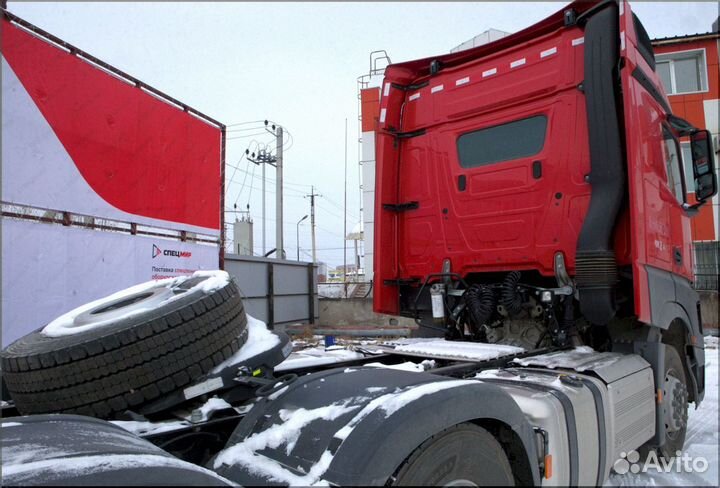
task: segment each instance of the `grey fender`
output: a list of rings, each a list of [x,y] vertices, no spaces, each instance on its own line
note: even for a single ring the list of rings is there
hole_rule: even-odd
[[[698,406],[704,396],[704,375],[701,371],[705,364],[704,343],[703,337],[697,324],[698,320],[692,320],[693,314],[689,313],[680,303],[674,302],[666,302],[663,308],[663,317],[668,321],[665,328],[664,337],[674,332],[669,326],[674,323],[678,323],[682,324],[682,332],[684,335],[684,344],[692,346],[692,357],[684,350],[679,350],[681,358],[685,363],[686,371],[691,373],[687,377],[689,387],[691,391],[691,398],[695,399]],[[662,341],[669,345],[674,344],[672,341],[668,342],[664,339]]]
[[[73,415],[56,414],[4,418],[0,425],[2,433],[0,440],[2,463],[3,486],[21,485],[26,486],[159,486],[232,486],[230,482],[205,469],[174,457],[151,443],[109,422],[88,417]]]
[[[663,331],[663,342],[675,345],[681,341],[688,345],[692,346],[692,357],[680,347],[679,352],[685,363],[691,394],[697,405],[702,401],[704,394],[704,369],[705,361],[703,336],[698,309],[699,297],[688,280],[678,275],[646,265],[650,295],[652,326],[657,327]],[[669,337],[676,332],[670,327],[675,323],[681,323],[685,337]]]
[[[254,485],[271,482],[313,484],[320,479],[339,485],[384,485],[402,463],[421,443],[444,429],[465,422],[491,422],[495,425],[502,424],[512,431],[511,437],[515,444],[514,455],[524,457],[518,462],[526,467],[528,480],[536,485],[540,484],[534,431],[512,398],[497,385],[474,380],[458,380],[435,375],[370,367],[359,367],[307,375],[297,380],[273,400],[261,400],[241,422],[226,446],[226,455],[210,461],[209,467],[225,477],[239,484]],[[246,445],[255,447],[265,431],[279,428],[295,411],[318,412],[330,405],[341,406],[349,411],[332,419],[317,419],[304,426],[290,447],[287,443],[262,448],[255,452],[275,462],[288,476],[260,472],[255,462],[233,460],[233,446],[239,446],[250,437],[255,438]],[[326,463],[320,470],[317,466],[323,456]],[[314,466],[313,476],[306,476]]]

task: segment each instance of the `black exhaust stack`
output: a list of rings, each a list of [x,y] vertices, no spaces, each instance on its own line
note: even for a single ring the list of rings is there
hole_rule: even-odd
[[[618,92],[619,26],[617,3],[609,2],[606,7],[592,15],[587,21],[584,36],[584,89],[586,101],[591,168],[589,182],[592,188],[590,204],[578,240],[576,258],[576,281],[579,293],[580,308],[583,315],[591,324],[606,325],[616,315],[615,286],[617,282],[617,265],[613,248],[613,232],[625,190],[625,175],[623,164],[622,140],[617,108],[621,103]]]

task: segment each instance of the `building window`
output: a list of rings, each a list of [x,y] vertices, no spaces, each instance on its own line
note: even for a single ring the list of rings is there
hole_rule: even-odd
[[[460,165],[464,168],[470,168],[532,156],[540,152],[544,145],[547,126],[547,118],[544,114],[478,130],[461,135],[457,142]]]
[[[705,49],[696,50],[662,54],[656,55],[656,71],[661,78],[667,94],[670,95],[699,92],[708,91],[708,86],[705,51]]]

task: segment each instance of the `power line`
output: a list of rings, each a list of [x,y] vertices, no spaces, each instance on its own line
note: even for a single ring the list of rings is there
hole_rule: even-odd
[[[226,140],[234,140],[257,136],[262,135],[266,134],[265,133],[264,131],[259,131],[261,132],[254,133],[252,134],[238,135],[231,137],[227,137]]]
[[[318,204],[318,208],[319,208],[328,214],[340,219],[344,218],[343,216],[328,209]],[[357,216],[356,214],[348,213],[349,216],[354,218],[354,220],[357,220]]]
[[[252,190],[253,188],[251,184],[249,191],[249,193],[247,203],[247,207],[249,210],[249,206],[252,193]],[[250,176],[254,177],[255,169],[256,169],[256,165],[253,165],[253,174]]]
[[[250,131],[263,129],[271,124],[275,126],[280,127],[279,123],[270,119],[259,120],[229,124],[225,127],[239,127],[241,128],[231,129],[226,129],[226,132],[231,132]],[[284,132],[286,137],[284,139],[282,143],[282,147],[284,151],[290,150],[294,143],[294,137],[291,132],[288,131],[287,128],[283,127]],[[248,135],[237,135],[226,139],[228,140],[235,140],[253,136],[253,134]],[[256,135],[263,135],[267,134],[274,135],[265,130],[263,130]],[[247,126],[252,124],[262,124],[258,127],[241,127],[239,126]]]
[[[234,177],[238,169],[238,167],[236,166],[234,166],[234,170],[232,175],[229,180],[229,184],[233,183]],[[238,164],[241,162],[245,155],[243,154],[237,164]]]
[[[257,126],[255,127],[236,128],[234,129],[226,129],[226,132],[237,132],[254,131],[259,130],[264,128],[261,126]]]
[[[288,182],[284,180],[282,185],[288,185],[306,188],[309,188],[314,185],[312,185],[289,182]],[[226,165],[232,168],[236,167],[229,163],[226,163]],[[275,183],[272,179],[267,181],[274,185]],[[255,176],[255,178],[259,179],[263,179],[262,178],[261,176]],[[239,171],[243,172],[244,170],[237,168]],[[297,191],[299,190],[295,190],[293,191]]]
[[[340,205],[327,196],[325,196],[325,201],[330,204],[341,212],[345,213],[345,209]],[[349,213],[350,216],[358,218],[356,214],[351,214]]]
[[[237,197],[234,202],[234,206],[236,206],[237,202],[239,199],[241,195],[245,185],[247,178],[248,174],[249,173],[245,172],[245,177],[244,179]],[[249,160],[245,160],[248,165],[250,164]]]
[[[286,197],[291,198],[297,199],[301,199],[304,197],[300,194],[296,195],[286,195]],[[250,184],[246,185],[247,188],[252,189],[258,191],[262,191],[262,189],[257,187]]]
[[[340,205],[332,200],[332,199],[328,197],[327,196],[325,201],[326,201],[341,211],[345,212],[343,206]]]
[[[226,162],[226,166],[228,166],[234,169],[233,175],[230,178],[228,185],[228,189],[234,181],[235,174],[238,170],[245,174],[242,184],[236,199],[233,206],[235,207],[241,195],[246,183],[249,172],[241,169],[237,166]],[[239,164],[246,156],[249,151],[249,148],[242,154],[237,164]],[[251,141],[250,148],[254,142],[258,148],[261,144],[257,141]],[[249,165],[250,160],[246,160],[246,170]],[[253,176],[254,174],[254,166],[253,168]],[[250,185],[251,191],[252,189],[252,185]],[[248,203],[249,205],[249,198]]]
[[[226,124],[226,127],[234,127],[238,126],[251,124],[256,123],[262,123],[265,121],[263,120],[255,120],[257,121],[239,122],[241,123]]]

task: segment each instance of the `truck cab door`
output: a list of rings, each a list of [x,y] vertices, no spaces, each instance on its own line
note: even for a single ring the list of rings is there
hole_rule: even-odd
[[[690,218],[683,206],[687,201],[687,184],[684,180],[684,163],[678,137],[668,125],[663,125],[663,143],[665,168],[666,172],[665,184],[662,192],[670,222],[670,241],[672,269],[672,273],[693,280],[692,255],[692,242]]]
[[[635,305],[635,310],[640,322],[652,323],[648,269],[653,276],[669,277],[673,274],[692,280],[692,254],[689,217],[682,207],[685,196],[680,148],[667,121],[671,108],[655,69],[655,62],[650,40],[643,26],[630,9],[628,2],[621,0],[619,4],[620,59],[619,72],[623,96],[626,155],[632,240],[632,253]]]

